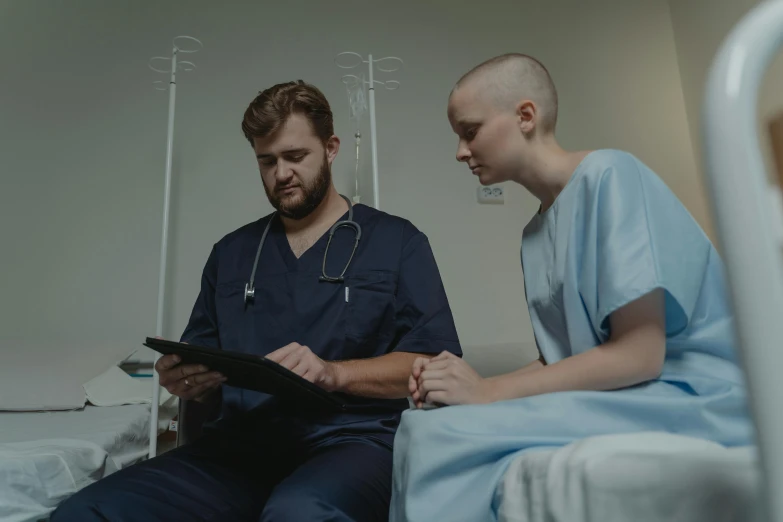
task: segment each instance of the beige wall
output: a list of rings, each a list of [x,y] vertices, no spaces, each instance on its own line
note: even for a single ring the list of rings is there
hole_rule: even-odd
[[[683,90],[691,135],[699,168],[700,191],[703,191],[701,124],[702,106],[708,71],[719,48],[732,29],[746,13],[759,4],[759,0],[669,0]],[[783,110],[783,56],[779,56],[769,70],[760,92],[758,110],[761,144],[769,170],[773,167],[768,138],[767,123],[769,118]]]
[[[454,159],[457,144],[445,118],[446,97],[456,78],[480,61],[503,52],[520,51],[536,55],[548,65],[561,93],[559,137],[565,146],[578,149],[608,147],[630,150],[657,171],[703,224],[708,220],[698,184],[669,7],[665,0],[552,0],[461,2],[442,0],[287,2],[180,0],[168,2],[4,0],[0,28],[0,209],[3,246],[0,276],[0,337],[43,339],[84,339],[95,344],[112,337],[133,347],[154,331],[168,95],[153,90],[151,82],[159,77],[147,69],[147,58],[167,52],[171,36],[189,33],[203,39],[206,49],[193,57],[199,69],[181,76],[178,89],[166,336],[176,337],[182,331],[197,293],[201,269],[212,244],[229,231],[269,211],[251,152],[238,129],[243,109],[258,90],[280,81],[301,78],[320,86],[332,102],[344,147],[334,167],[338,189],[350,191],[352,144],[346,94],[332,57],[344,50],[404,57],[400,90],[377,94],[379,160],[383,209],[409,218],[430,237],[456,318],[460,337],[467,346],[502,346],[503,350],[469,348],[471,358],[508,356],[508,365],[523,364],[534,357],[534,340],[525,304],[519,251],[522,229],[537,205],[520,187],[508,186],[505,206],[480,206],[475,201],[476,179]]]

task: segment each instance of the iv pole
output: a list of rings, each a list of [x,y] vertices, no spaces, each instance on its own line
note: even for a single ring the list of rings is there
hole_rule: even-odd
[[[196,38],[188,36],[177,36],[172,40],[173,46],[171,57],[154,57],[150,59],[149,66],[153,71],[164,74],[170,74],[170,79],[168,87],[160,80],[153,82],[158,90],[169,90],[169,99],[167,137],[167,149],[165,171],[164,200],[158,294],[156,326],[156,336],[163,337],[163,327],[165,303],[165,289],[166,281],[171,179],[172,156],[176,89],[176,74],[178,66],[184,71],[191,71],[196,68],[192,62],[183,60],[178,61],[176,56],[180,53],[194,53],[203,48],[203,44]],[[151,404],[149,453],[148,458],[154,458],[157,453],[158,412],[159,408],[160,393],[159,376],[153,365],[153,391]],[[186,49],[177,44],[177,40],[187,40],[198,45],[196,48]],[[170,60],[170,69],[161,69],[153,65],[153,61]],[[155,353],[155,363],[160,355]]]
[[[370,53],[366,61],[360,54],[353,52],[341,52],[335,58],[335,64],[339,67],[345,69],[352,69],[364,64],[368,64],[369,76],[369,82],[353,74],[343,75],[342,80],[345,84],[361,82],[368,85],[369,95],[369,102],[372,164],[373,174],[373,200],[375,209],[380,209],[379,192],[379,180],[377,156],[377,139],[375,105],[375,84],[382,85],[388,90],[394,90],[399,87],[399,82],[395,80],[379,81],[374,79],[374,67],[383,72],[393,72],[398,70],[404,62],[399,57],[386,57],[375,60]],[[393,61],[398,62],[397,66],[392,68],[383,68],[379,64],[385,61]],[[350,56],[355,60],[347,64],[344,58],[341,63],[340,58]]]

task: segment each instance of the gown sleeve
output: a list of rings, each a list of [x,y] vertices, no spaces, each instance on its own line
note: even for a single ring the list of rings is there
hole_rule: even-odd
[[[462,357],[462,352],[451,310],[438,268],[427,237],[419,231],[414,230],[405,241],[401,257],[395,307],[395,319],[398,341],[393,351],[435,354],[448,351]]]
[[[682,204],[657,175],[631,155],[616,153],[588,183],[582,200],[584,208],[575,214],[582,222],[581,262],[577,262],[579,292],[594,330],[602,343],[609,339],[609,317],[612,312],[656,289],[665,290],[666,336],[675,336],[689,325],[703,284],[710,256],[714,253],[708,238]]]
[[[192,310],[189,321],[181,337],[181,341],[217,349],[221,348],[220,344],[215,303],[215,290],[217,274],[217,247],[214,245],[202,273],[200,291]]]

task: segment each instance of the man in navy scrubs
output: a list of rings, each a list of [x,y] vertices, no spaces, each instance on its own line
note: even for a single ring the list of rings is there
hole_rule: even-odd
[[[408,381],[413,361],[420,355],[431,356],[447,351],[462,355],[448,300],[427,238],[409,222],[362,205],[353,206],[353,219],[362,231],[354,254],[355,228],[339,227],[329,243],[329,231],[336,222],[349,219],[349,204],[333,187],[330,168],[341,144],[334,134],[330,105],[318,89],[301,81],[277,85],[259,94],[246,111],[241,128],[254,149],[267,198],[277,212],[230,233],[214,245],[202,274],[201,289],[181,341],[268,357],[323,388],[342,395],[350,406],[342,413],[317,412],[281,403],[277,397],[223,385],[223,376],[197,366],[181,364],[175,356],[162,356],[157,365],[162,386],[181,399],[220,404],[221,414],[199,440],[116,473],[88,487],[63,503],[51,521],[129,521],[387,521],[391,490],[393,437],[402,411],[407,407]],[[252,299],[244,301],[258,247],[267,225],[268,229],[255,273]]]

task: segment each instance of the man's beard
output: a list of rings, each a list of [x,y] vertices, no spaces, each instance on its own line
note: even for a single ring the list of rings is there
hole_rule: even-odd
[[[321,203],[327,195],[331,182],[331,171],[325,154],[322,165],[316,178],[308,185],[301,184],[300,186],[303,196],[293,201],[282,200],[277,193],[278,186],[272,191],[263,183],[267,197],[271,205],[284,217],[295,220],[299,220],[304,218],[311,214]]]

